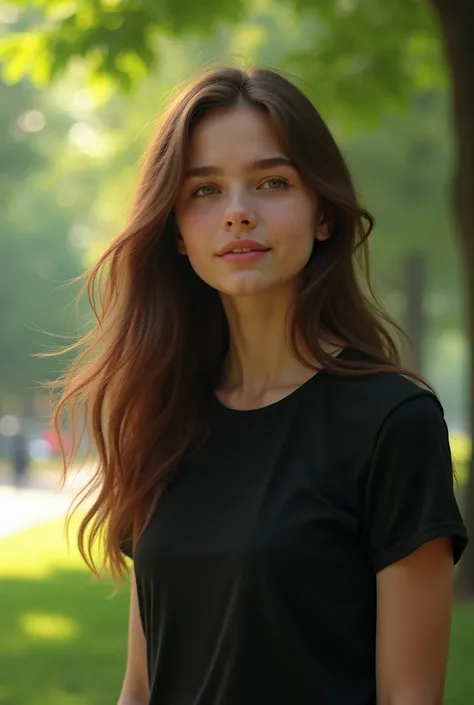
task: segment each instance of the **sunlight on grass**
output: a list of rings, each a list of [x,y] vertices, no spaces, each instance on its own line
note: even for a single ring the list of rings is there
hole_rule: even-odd
[[[75,545],[75,537],[80,515],[71,524],[69,551],[64,534],[64,521],[57,519],[0,540],[0,704],[11,705],[116,705],[125,669],[127,636],[129,593],[127,586],[121,587],[116,597],[110,599],[112,588],[110,579],[95,580],[84,565]]]
[[[31,612],[27,612],[20,615],[19,621],[21,631],[27,636],[33,639],[38,640],[66,641],[78,636],[80,632],[80,628],[78,622],[62,615],[54,614]]]
[[[93,705],[90,697],[86,695],[68,693],[67,691],[57,688],[52,688],[50,691],[42,695],[35,703],[35,705]]]
[[[45,578],[58,568],[66,568],[72,570],[85,570],[84,564],[75,546],[75,536],[79,519],[75,519],[71,524],[69,541],[71,551],[68,550],[63,521],[55,520],[26,530],[3,539],[1,545],[0,579],[7,577]]]

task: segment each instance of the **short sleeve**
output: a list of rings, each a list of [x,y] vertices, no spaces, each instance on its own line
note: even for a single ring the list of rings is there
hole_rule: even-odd
[[[453,545],[453,559],[455,563],[459,560],[467,544],[467,533],[460,514],[454,492],[453,471],[448,433],[441,406],[435,397],[427,392],[402,403],[385,420],[378,435],[370,465],[367,483],[365,488],[364,523],[373,565],[376,572],[408,555],[428,541],[442,537],[451,537]]]

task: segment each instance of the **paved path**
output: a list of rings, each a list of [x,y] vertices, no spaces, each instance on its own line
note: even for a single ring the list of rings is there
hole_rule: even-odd
[[[72,476],[63,490],[58,489],[58,473],[48,473],[42,474],[40,479],[33,479],[22,489],[14,488],[6,479],[0,480],[0,539],[35,525],[57,518],[64,517],[72,501],[78,492],[84,485],[90,475],[87,471],[83,471],[75,476]]]

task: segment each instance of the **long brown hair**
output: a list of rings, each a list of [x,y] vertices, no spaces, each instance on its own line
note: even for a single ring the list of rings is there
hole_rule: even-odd
[[[219,381],[228,346],[228,328],[218,292],[209,287],[194,273],[187,259],[176,252],[177,228],[174,210],[186,165],[188,145],[195,126],[210,111],[231,107],[241,100],[264,111],[286,147],[286,152],[318,199],[332,228],[332,237],[324,243],[318,243],[300,276],[298,297],[293,311],[291,341],[295,355],[310,368],[295,342],[300,337],[320,367],[333,374],[358,375],[390,370],[411,375],[401,368],[396,345],[386,326],[390,322],[372,296],[368,266],[367,239],[374,225],[372,215],[359,204],[347,166],[327,126],[309,100],[291,83],[274,71],[259,69],[248,71],[228,68],[207,72],[183,91],[165,114],[148,154],[128,224],[89,273],[87,291],[96,320],[93,330],[70,349],[81,348],[76,360],[58,384],[62,392],[53,417],[59,433],[63,411],[69,410],[73,437],[72,449],[64,457],[64,476],[77,455],[83,429],[89,429],[97,454],[96,471],[81,497],[93,499],[80,526],[78,541],[83,559],[96,574],[108,566],[115,577],[123,575],[125,564],[119,545],[125,535],[133,546],[147,524],[166,485],[184,457],[200,445],[209,427],[208,407]],[[376,364],[353,364],[325,353],[320,343],[323,330],[374,357]],[[97,539],[102,539],[102,563],[99,571],[92,552]],[[357,262],[364,277],[358,277]]]

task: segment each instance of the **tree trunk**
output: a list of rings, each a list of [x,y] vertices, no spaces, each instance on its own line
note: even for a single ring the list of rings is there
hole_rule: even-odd
[[[470,392],[469,427],[474,441],[474,225],[474,41],[474,0],[430,0],[438,17],[451,79],[453,103],[453,119],[457,145],[457,161],[454,185],[454,206],[457,219],[463,263],[465,270],[467,301],[467,327],[470,345]],[[462,597],[474,597],[474,453],[471,457],[469,477],[463,502],[464,516],[471,539],[471,543],[467,550],[459,571],[458,594]]]
[[[410,343],[406,351],[407,365],[410,369],[423,376],[424,371],[424,358],[425,324],[424,306],[425,298],[425,259],[423,254],[412,252],[405,257],[404,264],[404,280],[405,306],[404,329],[408,335]]]

